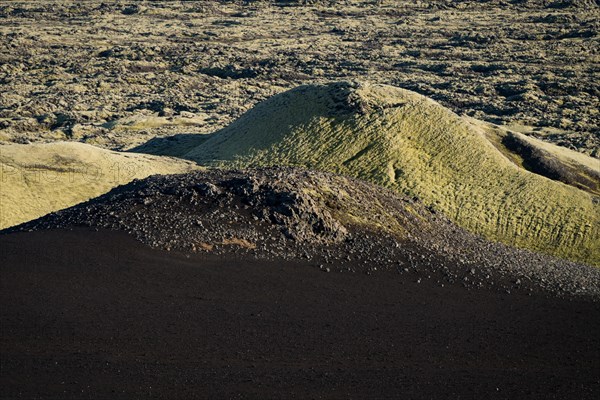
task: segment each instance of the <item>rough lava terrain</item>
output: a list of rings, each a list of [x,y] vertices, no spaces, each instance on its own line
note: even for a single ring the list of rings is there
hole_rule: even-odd
[[[597,1],[583,0],[487,1],[369,1],[349,0],[341,2],[323,1],[81,2],[0,2],[0,140],[15,142],[73,140],[88,142],[113,149],[128,149],[155,137],[184,133],[209,133],[223,127],[262,100],[297,85],[355,78],[403,87],[431,97],[458,113],[500,124],[598,157],[600,116],[599,6]]]

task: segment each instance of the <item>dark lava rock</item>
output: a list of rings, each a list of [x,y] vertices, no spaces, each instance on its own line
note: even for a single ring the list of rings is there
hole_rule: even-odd
[[[169,251],[187,252],[234,253],[261,259],[306,259],[330,271],[355,271],[370,274],[385,270],[416,274],[414,279],[438,279],[451,283],[457,281],[470,288],[492,287],[503,290],[517,288],[526,292],[535,289],[586,296],[600,294],[600,270],[487,241],[456,226],[442,215],[425,207],[416,200],[365,182],[332,174],[293,168],[263,168],[242,171],[210,170],[180,175],[154,176],[119,187],[98,198],[10,229],[4,232],[71,228],[79,226],[125,231],[146,244]]]

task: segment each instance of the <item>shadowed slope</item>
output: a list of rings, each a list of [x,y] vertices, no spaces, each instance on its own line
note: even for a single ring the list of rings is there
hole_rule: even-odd
[[[93,146],[74,142],[64,143],[59,142],[50,144],[12,145],[0,146],[0,229],[21,223],[92,198],[102,194],[116,186],[129,182],[136,178],[142,178],[155,174],[165,174],[186,172],[197,168],[194,164],[187,161],[170,158],[128,153],[120,153],[97,148]]]
[[[600,204],[592,194],[529,171],[511,161],[490,142],[482,128],[468,122],[431,100],[409,91],[388,86],[347,83],[337,83],[323,86],[304,86],[274,97],[260,104],[230,126],[218,132],[183,156],[203,164],[232,167],[267,165],[299,165],[359,177],[420,198],[426,204],[441,211],[461,226],[492,239],[515,245],[594,264],[600,264]]]
[[[529,171],[583,190],[595,196],[600,196],[600,159],[592,158],[571,150],[553,145],[535,138],[527,136],[517,132],[513,132],[494,126],[490,126],[479,121],[475,124],[482,127],[488,138],[501,152],[517,165]]]

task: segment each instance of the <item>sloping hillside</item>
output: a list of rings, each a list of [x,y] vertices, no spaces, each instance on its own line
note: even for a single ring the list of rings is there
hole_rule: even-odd
[[[586,191],[532,171],[510,159],[506,140],[500,146],[490,139],[487,129],[467,121],[435,102],[413,92],[389,86],[341,82],[319,86],[304,86],[276,96],[260,104],[231,125],[208,138],[200,137],[197,146],[192,145],[182,156],[205,165],[236,167],[272,165],[298,165],[358,177],[419,198],[427,205],[444,213],[455,222],[471,231],[502,242],[594,264],[600,264],[600,204],[594,190]],[[553,157],[550,145],[543,154]],[[524,154],[522,150],[515,150],[515,154]]]
[[[441,214],[433,212],[418,201],[370,183],[333,174],[286,167],[275,167],[232,171],[215,169],[184,174],[148,177],[119,187],[102,196],[2,232],[62,230],[87,228],[125,232],[152,247],[179,253],[229,257],[233,255],[249,260],[309,261],[325,271],[374,273],[378,271],[412,272],[425,279],[437,279],[439,283],[491,289],[542,289],[562,294],[597,296],[600,292],[600,269],[566,261],[484,240],[455,225]]]
[[[170,158],[130,153],[120,153],[102,149],[89,145],[71,142],[59,142],[48,144],[10,145],[0,146],[0,229],[21,223],[92,198],[102,194],[116,186],[129,182],[136,178],[143,178],[153,174],[168,174],[186,172],[197,168],[192,162]]]

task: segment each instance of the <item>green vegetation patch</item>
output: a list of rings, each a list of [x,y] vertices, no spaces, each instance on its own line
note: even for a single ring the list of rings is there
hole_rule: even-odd
[[[188,172],[199,168],[192,163],[177,159],[140,154],[113,152],[85,144],[73,142],[56,142],[48,144],[6,145],[0,146],[0,230],[76,204],[98,196],[117,186],[155,174],[170,174]]]
[[[593,194],[527,170],[525,153],[511,151],[505,147],[502,152],[486,135],[483,128],[469,122],[433,101],[415,93],[395,87],[344,82],[325,85],[304,86],[276,96],[258,105],[230,126],[212,135],[199,145],[191,148],[182,156],[205,165],[233,168],[274,165],[297,165],[361,178],[418,198],[426,205],[442,212],[461,226],[490,239],[600,266],[600,204]],[[543,156],[553,158],[553,153],[547,149]]]

